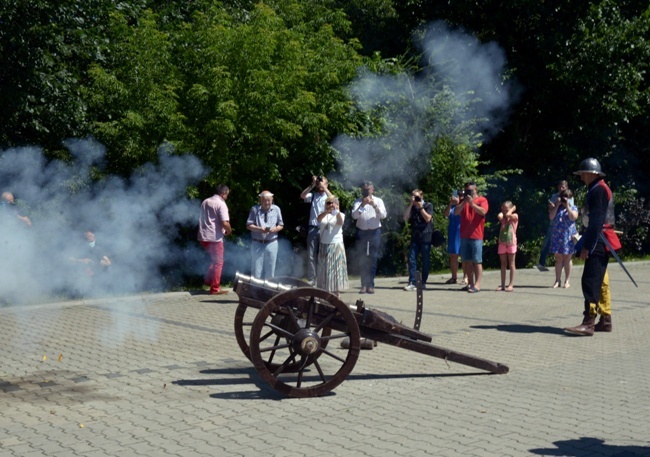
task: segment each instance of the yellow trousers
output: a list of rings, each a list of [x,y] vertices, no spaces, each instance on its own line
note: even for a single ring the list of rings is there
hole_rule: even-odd
[[[603,280],[600,291],[600,296],[598,304],[590,303],[590,315],[595,317],[598,313],[602,316],[607,316],[611,315],[611,296],[609,282],[608,272],[606,270]]]

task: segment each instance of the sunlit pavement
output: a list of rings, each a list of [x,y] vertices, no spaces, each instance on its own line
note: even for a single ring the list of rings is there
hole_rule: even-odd
[[[234,293],[216,298],[202,294],[178,293],[0,308],[0,342],[3,351],[0,372],[0,456],[276,456],[650,456],[650,262],[629,263],[628,267],[640,287],[635,288],[618,265],[610,263],[614,332],[590,337],[567,336],[561,329],[581,321],[580,267],[575,268],[570,289],[552,289],[553,271],[518,270],[515,292],[496,292],[500,272],[486,272],[480,294],[462,292],[459,285],[444,285],[449,276],[433,275],[425,295],[421,330],[432,335],[434,344],[508,365],[511,372],[499,376],[383,344],[363,352],[349,377],[326,397],[307,399],[284,399],[264,383],[236,344],[232,320],[238,300]],[[414,321],[416,293],[403,291],[405,278],[378,279],[375,295],[358,295],[358,287],[341,295],[348,304],[362,297],[368,307],[383,310],[408,326]]]

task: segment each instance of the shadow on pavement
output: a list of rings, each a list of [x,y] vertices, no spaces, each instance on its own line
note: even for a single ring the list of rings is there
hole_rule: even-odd
[[[567,335],[562,328],[547,326],[542,326],[519,324],[502,324],[498,325],[480,325],[470,326],[471,329],[496,330],[514,333],[528,333],[526,334],[538,333],[553,334],[567,336]]]
[[[622,446],[612,445],[607,445],[604,440],[596,438],[583,437],[578,439],[559,441],[552,443],[557,447],[545,449],[531,449],[530,452],[537,455],[552,456],[581,457],[590,457],[596,455],[602,455],[620,457],[645,457],[650,456],[650,446],[646,446],[626,445]]]
[[[210,398],[241,400],[285,400],[289,399],[273,389],[258,376],[254,367],[248,368],[233,368],[202,370],[200,374],[223,375],[241,375],[241,377],[188,379],[172,381],[172,384],[189,387],[196,386],[223,386],[246,385],[254,384],[258,390],[252,391],[223,392],[210,394]],[[362,374],[358,375],[350,374],[344,381],[363,381],[395,379],[433,378],[479,376],[490,375],[492,373],[478,372],[477,373],[411,374]],[[334,390],[323,396],[337,395]],[[308,381],[309,377],[304,379]]]

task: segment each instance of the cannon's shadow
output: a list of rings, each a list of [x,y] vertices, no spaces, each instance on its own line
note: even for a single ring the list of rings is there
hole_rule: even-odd
[[[646,457],[650,456],[650,446],[625,445],[621,446],[606,444],[604,440],[590,437],[582,437],[578,439],[559,441],[554,442],[555,448],[533,449],[529,449],[532,454],[547,456],[580,457],[590,457],[596,455],[624,457]]]
[[[556,327],[520,324],[499,324],[495,325],[479,325],[469,326],[473,329],[506,331],[505,332],[530,334],[537,333],[551,334],[565,336],[569,336],[563,329]]]
[[[210,398],[240,400],[290,400],[276,391],[261,378],[254,367],[238,368],[229,368],[202,370],[200,373],[204,375],[214,375],[218,377],[210,378],[188,379],[172,381],[172,384],[189,387],[196,386],[230,386],[239,385],[246,386],[255,385],[256,390],[249,391],[226,392],[210,394]],[[401,374],[351,374],[347,376],[345,381],[366,380],[364,381],[393,379],[436,378],[478,376],[490,375],[492,373],[482,372],[475,373]],[[305,376],[305,381],[316,380],[317,374]],[[333,390],[324,396],[337,395]]]

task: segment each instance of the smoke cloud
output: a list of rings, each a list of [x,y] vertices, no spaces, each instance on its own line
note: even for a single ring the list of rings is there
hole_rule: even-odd
[[[358,107],[366,113],[382,114],[385,118],[384,134],[378,137],[341,135],[334,140],[333,146],[340,154],[340,174],[337,179],[347,185],[357,186],[363,179],[370,179],[381,186],[396,186],[400,188],[412,188],[421,176],[429,172],[430,154],[435,140],[441,135],[454,135],[461,126],[468,126],[477,134],[482,134],[485,140],[496,133],[504,122],[513,97],[513,88],[504,79],[505,53],[496,43],[482,43],[476,38],[460,30],[451,30],[442,22],[436,22],[417,32],[415,41],[422,54],[421,71],[415,75],[403,74],[377,74],[365,69],[348,89]]]
[[[160,289],[166,281],[161,272],[166,268],[186,262],[188,258],[204,259],[198,243],[175,243],[184,227],[196,225],[200,202],[186,197],[187,187],[196,183],[206,174],[206,170],[198,159],[192,156],[174,156],[168,148],[160,147],[157,164],[148,164],[137,170],[127,179],[112,176],[96,180],[103,167],[105,148],[95,140],[72,140],[65,143],[72,157],[71,161],[54,160],[48,162],[39,148],[17,148],[0,152],[0,186],[2,192],[11,192],[16,198],[16,205],[4,204],[0,210],[0,302],[7,304],[25,302],[45,295],[66,297],[81,295],[86,296],[108,292],[118,294]],[[88,257],[89,242],[83,234],[91,230],[96,236],[94,252],[108,257],[112,263],[109,268],[102,267],[97,260],[89,264],[70,260]],[[26,216],[32,221],[30,227],[17,216]],[[196,268],[202,271],[204,262]]]

